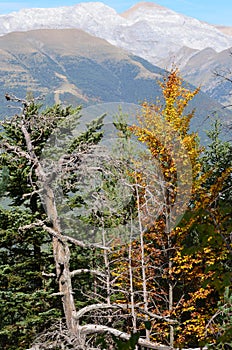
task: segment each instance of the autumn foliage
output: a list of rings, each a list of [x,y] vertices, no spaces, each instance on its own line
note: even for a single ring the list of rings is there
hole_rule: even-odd
[[[222,213],[222,205],[219,198],[232,169],[228,166],[212,179],[212,169],[206,169],[202,160],[204,149],[200,147],[197,134],[190,131],[190,124],[195,111],[188,112],[186,108],[199,90],[190,91],[184,84],[177,69],[173,69],[160,84],[163,94],[163,102],[152,104],[145,101],[142,105],[142,114],[138,116],[138,124],[130,127],[131,132],[145,145],[152,159],[159,164],[160,175],[152,174],[156,178],[157,184],[163,193],[158,213],[148,220],[146,215],[141,215],[140,239],[132,242],[132,250],[133,284],[135,299],[135,304],[140,304],[140,312],[137,316],[138,328],[147,328],[142,320],[150,321],[149,333],[150,339],[174,346],[197,346],[209,342],[216,343],[220,325],[211,322],[218,310],[218,303],[222,298],[225,286],[229,281],[228,263],[231,253],[228,238],[229,231],[225,224],[229,214]],[[138,187],[137,209],[142,211],[146,201],[147,176],[138,165],[140,161],[146,165],[145,155],[135,161],[140,170],[134,173],[135,183]],[[125,263],[117,268],[120,276],[119,280],[123,289],[129,290],[129,276],[127,272],[128,267]],[[219,281],[223,275],[227,277],[227,281]],[[124,255],[127,248],[123,248]]]
[[[174,68],[160,83],[162,98],[154,103],[144,101],[136,125],[129,126],[121,117],[114,124],[119,135],[115,149],[109,154],[102,145],[104,116],[86,125],[86,130],[77,134],[81,109],[63,108],[58,105],[41,112],[33,97],[27,101],[8,96],[11,101],[22,104],[22,114],[2,122],[0,162],[0,192],[3,198],[0,209],[0,258],[2,269],[0,275],[0,294],[3,301],[0,307],[3,316],[1,320],[0,341],[3,349],[22,350],[34,344],[31,349],[144,349],[166,350],[202,348],[205,344],[207,349],[227,350],[232,348],[232,295],[231,291],[232,221],[231,209],[232,205],[232,150],[231,143],[220,141],[220,123],[216,121],[209,133],[209,145],[202,148],[197,133],[190,131],[195,112],[188,106],[200,89],[191,90],[181,79],[178,69]],[[92,239],[91,244],[85,239],[86,235]]]

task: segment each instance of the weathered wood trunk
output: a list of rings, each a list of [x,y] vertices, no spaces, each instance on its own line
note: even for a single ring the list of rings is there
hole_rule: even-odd
[[[53,191],[51,187],[45,183],[43,185],[43,200],[46,210],[49,219],[52,225],[52,229],[57,233],[57,236],[53,237],[53,252],[56,269],[57,282],[59,283],[59,292],[62,297],[62,301],[65,318],[67,327],[70,332],[74,334],[78,334],[78,323],[73,316],[76,314],[76,309],[74,301],[72,286],[71,275],[69,263],[70,257],[70,250],[67,242],[64,238],[62,234],[60,225]],[[37,169],[38,171],[38,175],[44,182],[44,174],[43,170],[40,165]]]

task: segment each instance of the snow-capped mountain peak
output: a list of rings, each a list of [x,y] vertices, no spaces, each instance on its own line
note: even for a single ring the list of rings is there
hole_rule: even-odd
[[[124,20],[118,15],[116,11],[100,2],[91,2],[87,3],[82,3],[71,6],[66,6],[54,8],[41,8],[23,9],[17,12],[13,12],[9,14],[0,16],[0,35],[15,31],[24,31],[38,29],[76,28],[89,30],[93,27],[98,27],[98,25],[111,22],[114,25],[121,23]]]
[[[129,18],[138,12],[142,11],[146,11],[154,10],[154,9],[158,11],[166,11],[167,9],[167,8],[155,3],[151,2],[141,2],[133,6],[121,14],[121,16],[126,17],[124,18]]]
[[[44,29],[79,28],[91,34],[104,39],[117,46],[128,50],[154,63],[158,62],[161,59],[171,57],[183,47],[187,47],[191,49],[200,50],[209,47],[219,52],[227,48],[232,47],[232,37],[221,32],[214,26],[200,21],[194,18],[188,17],[156,4],[147,2],[138,4],[127,11],[120,15],[113,9],[100,2],[91,2],[87,3],[80,3],[76,5],[53,8],[26,9],[9,14],[0,16],[0,34],[3,35],[10,32],[17,31],[24,31],[36,29]]]
[[[175,14],[175,12],[170,9],[167,8],[155,3],[151,2],[141,2],[133,6],[121,14],[121,16],[131,20],[136,20],[136,18],[138,18],[142,16],[150,17],[151,15],[155,13],[158,14],[166,13],[167,14]]]

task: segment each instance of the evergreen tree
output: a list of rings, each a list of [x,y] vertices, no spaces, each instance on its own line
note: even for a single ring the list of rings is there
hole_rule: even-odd
[[[69,107],[64,109],[57,105],[40,113],[40,106],[35,103],[35,99],[24,100],[8,96],[9,100],[22,103],[22,113],[2,122],[0,163],[2,191],[10,201],[10,208],[1,210],[1,262],[4,268],[1,277],[1,295],[7,302],[1,307],[4,314],[7,306],[11,310],[2,320],[1,338],[4,349],[25,349],[36,333],[43,331],[36,339],[32,349],[86,349],[99,343],[102,339],[99,334],[108,333],[134,344],[135,340],[129,333],[118,330],[118,324],[113,322],[109,310],[121,310],[120,306],[111,300],[110,270],[106,244],[104,237],[104,222],[98,226],[102,231],[102,244],[89,243],[78,238],[83,231],[82,221],[93,224],[89,215],[83,215],[86,208],[90,209],[86,200],[89,189],[80,180],[87,176],[98,150],[98,144],[102,137],[103,116],[87,125],[86,130],[76,133],[81,110],[73,110]],[[110,201],[114,196],[114,175],[113,183],[108,175],[104,180],[102,190],[109,195]],[[167,350],[164,346],[139,338],[135,341],[141,345],[158,350]],[[80,216],[74,225],[69,216],[80,207]],[[103,217],[109,218],[107,225],[112,226],[112,217],[103,211]],[[84,236],[90,237],[90,232],[84,232]],[[109,347],[112,342],[108,335]],[[106,167],[105,175],[110,167]],[[95,162],[91,167],[95,168]]]
[[[53,254],[52,237],[45,228],[35,223],[42,222],[50,227],[47,216],[41,201],[37,179],[35,157],[41,158],[46,144],[51,144],[55,130],[62,134],[64,138],[70,138],[70,132],[77,127],[80,116],[80,108],[74,110],[70,107],[64,108],[58,105],[41,111],[42,105],[32,98],[28,100],[22,100],[12,97],[11,102],[18,102],[22,104],[22,112],[2,122],[0,164],[1,177],[0,186],[2,199],[0,213],[1,217],[0,224],[0,232],[1,238],[0,253],[1,273],[0,278],[1,308],[1,322],[0,341],[2,349],[26,349],[37,334],[51,326],[57,320],[64,316],[60,296],[56,295],[57,289],[56,274]],[[69,144],[70,152],[80,144],[84,145],[96,143],[100,140],[102,134],[97,132],[103,123],[95,121],[77,138],[72,137]],[[76,249],[75,254],[74,266],[80,265],[80,261],[85,261],[89,260],[89,252],[86,257]],[[86,283],[88,276],[84,276],[82,280],[82,285]],[[59,152],[57,147],[52,151]]]

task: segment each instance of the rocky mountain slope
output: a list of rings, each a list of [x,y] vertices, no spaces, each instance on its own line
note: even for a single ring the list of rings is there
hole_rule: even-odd
[[[160,58],[169,57],[184,46],[194,49],[200,50],[210,47],[217,51],[221,51],[232,46],[232,37],[224,34],[214,26],[200,21],[194,18],[188,17],[161,6],[151,3],[140,3],[135,6],[121,15],[117,14],[116,11],[100,2],[90,2],[88,3],[82,3],[72,6],[44,9],[27,9],[0,16],[0,34],[5,34],[14,31],[25,31],[35,29],[39,29],[78,28],[98,37],[102,38],[117,46],[128,50],[154,63]]]
[[[43,93],[55,102],[71,103],[87,105],[99,102],[114,101],[138,102],[146,98],[157,96],[158,85],[153,83],[164,74],[163,70],[150,64],[142,59],[132,55],[110,44],[104,40],[97,38],[77,29],[69,29],[59,30],[37,30],[25,32],[16,32],[0,37],[0,78],[1,84],[0,89],[2,97],[4,91],[22,95],[29,91],[38,94]]]
[[[187,59],[185,64],[182,68],[182,74],[185,79],[189,81],[195,85],[201,85],[202,90],[214,99],[220,102],[225,106],[230,106],[232,103],[232,97],[231,93],[232,89],[232,73],[231,75],[232,62],[231,49],[227,49],[220,52],[217,52],[210,48],[197,52],[191,56]]]
[[[0,75],[0,111],[1,118],[13,111],[6,108],[8,103],[4,97],[6,92],[14,94],[23,98],[28,92],[32,92],[35,96],[42,94],[46,96],[45,104],[59,103],[76,105],[81,104],[85,107],[94,104],[111,103],[120,105],[124,103],[133,103],[137,105],[145,99],[153,102],[162,95],[158,82],[166,74],[164,70],[135,55],[129,53],[110,44],[105,40],[97,38],[77,29],[46,29],[23,32],[15,32],[0,37],[0,64],[1,68]],[[208,129],[211,121],[209,115],[213,117],[216,111],[226,127],[232,115],[222,110],[222,106],[201,92],[193,101],[190,107],[196,109],[196,116],[192,127],[203,135],[204,130]]]

